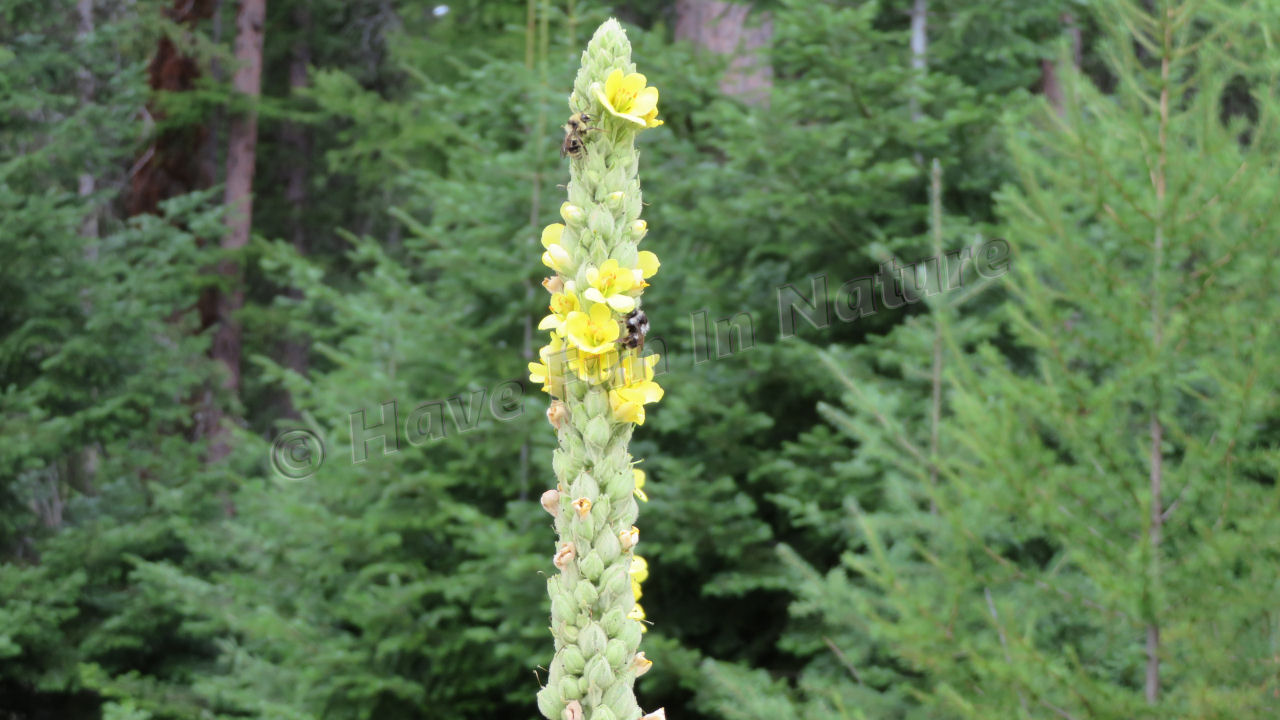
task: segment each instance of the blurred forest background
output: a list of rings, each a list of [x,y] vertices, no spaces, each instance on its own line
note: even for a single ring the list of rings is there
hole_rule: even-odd
[[[524,378],[536,321],[546,312],[536,233],[556,217],[568,171],[558,151],[577,56],[598,22],[622,19],[667,122],[640,139],[649,248],[664,262],[644,305],[667,354],[666,394],[632,444],[649,475],[641,514],[652,671],[638,683],[641,703],[685,720],[884,718],[1269,718],[1280,708],[1280,263],[1279,4],[1268,0],[851,0],[593,2],[575,0],[0,0],[0,719],[9,720],[528,718],[551,649],[546,591],[555,535],[536,498],[552,481],[545,397]],[[891,264],[981,247],[999,237],[1012,251],[1006,274],[942,293],[910,272],[867,314],[841,285]],[[402,427],[421,404],[457,398],[443,428],[396,428],[353,463],[353,422],[374,428],[390,400]],[[284,477],[270,460],[275,437],[301,427],[323,439],[325,461],[309,478]],[[789,338],[779,328],[779,288],[788,284],[818,306]],[[519,411],[491,404],[495,387],[520,379]]]

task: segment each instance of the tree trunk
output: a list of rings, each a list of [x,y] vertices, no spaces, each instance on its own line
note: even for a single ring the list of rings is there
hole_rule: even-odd
[[[1042,91],[1054,109],[1062,116],[1065,112],[1064,99],[1056,60],[1044,59],[1041,62],[1042,78],[1041,85]],[[1065,13],[1060,17],[1072,44],[1072,60],[1075,68],[1079,68],[1081,60],[1081,32],[1072,15]]]
[[[237,13],[235,47],[236,70],[232,82],[233,92],[249,105],[235,114],[230,121],[225,196],[227,232],[222,239],[222,250],[235,251],[247,245],[252,221],[252,185],[256,162],[257,119],[255,105],[260,92],[265,0],[242,0]],[[226,290],[218,296],[217,322],[212,351],[213,358],[223,364],[226,372],[223,386],[233,394],[240,389],[241,330],[236,314],[243,305],[244,293],[242,272],[236,259],[226,259],[219,264],[219,272],[229,280]],[[210,462],[218,462],[230,452],[224,429],[214,430],[214,441],[210,451]]]
[[[911,116],[913,121],[921,120],[922,114],[920,108],[919,95],[922,91],[920,82],[924,75],[927,64],[927,0],[915,0],[910,14],[911,22],[911,33],[910,44],[912,55],[912,66],[915,77],[915,90],[910,99]],[[921,159],[917,156],[917,164],[921,163]]]
[[[312,141],[309,129],[301,123],[290,122],[283,125],[281,140],[293,160],[289,163],[285,181],[285,195],[290,208],[290,240],[300,256],[307,254],[307,218],[309,165]],[[309,84],[310,49],[308,39],[311,23],[310,2],[304,2],[295,10],[294,17],[297,35],[291,51],[289,70],[289,87],[294,96]],[[307,338],[290,336],[283,341],[281,350],[283,365],[304,376],[309,368],[308,345]],[[291,399],[286,393],[284,401],[284,415],[291,417],[298,417]],[[301,289],[290,288],[286,295],[300,300],[303,296]]]
[[[675,38],[692,42],[697,47],[731,57],[729,68],[719,84],[723,92],[756,104],[767,105],[772,84],[772,69],[767,58],[760,53],[771,43],[773,28],[771,13],[758,13],[758,23],[749,26],[747,21],[752,9],[751,4],[740,4],[718,0],[676,0]]]
[[[93,0],[78,0],[77,5],[78,23],[77,38],[80,43],[87,43],[94,30],[93,13]],[[87,106],[92,102],[95,89],[94,77],[90,68],[82,67],[77,72],[78,98],[81,106]],[[95,191],[96,185],[95,178],[90,168],[86,168],[78,177],[78,194],[82,197],[91,196]],[[87,238],[96,238],[98,234],[98,214],[95,208],[86,215],[81,228],[81,234]],[[86,249],[86,257],[91,261],[96,259],[96,247],[91,244]]]
[[[126,206],[128,215],[157,214],[160,203],[167,199],[209,186],[212,179],[203,173],[198,159],[207,131],[202,125],[195,125],[169,129],[157,134],[130,171],[130,191]],[[167,37],[162,37],[148,68],[149,86],[153,94],[191,91],[202,73],[194,58],[185,54]],[[212,17],[215,5],[212,0],[173,0],[172,7],[165,12],[170,21],[193,31],[198,22]],[[146,109],[150,117],[156,120],[163,119],[164,115],[157,102],[153,100]]]

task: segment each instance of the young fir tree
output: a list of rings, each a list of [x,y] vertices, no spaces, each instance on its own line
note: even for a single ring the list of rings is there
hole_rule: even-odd
[[[962,332],[946,331],[945,414],[931,499],[938,517],[904,530],[902,520],[921,516],[920,494],[932,481],[930,454],[919,452],[920,414],[883,407],[864,387],[854,387],[840,425],[858,436],[860,460],[890,458],[917,498],[897,513],[870,514],[851,504],[849,515],[864,544],[828,576],[801,579],[806,606],[833,630],[859,627],[916,682],[923,717],[1264,717],[1277,703],[1274,660],[1278,497],[1276,370],[1277,262],[1273,248],[1280,183],[1273,161],[1280,138],[1275,91],[1278,65],[1266,52],[1271,9],[1211,3],[1137,3],[1119,0],[1102,5],[1098,24],[1109,30],[1104,52],[1115,89],[1109,95],[1077,74],[1066,78],[1064,109],[1011,118],[1032,128],[1011,137],[1021,181],[1000,196],[1011,257],[1000,336],[969,353]]]

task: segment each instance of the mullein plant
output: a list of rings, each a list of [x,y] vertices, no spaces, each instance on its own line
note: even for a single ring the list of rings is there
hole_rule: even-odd
[[[660,265],[655,254],[637,247],[646,233],[634,140],[639,131],[662,124],[657,118],[658,91],[634,70],[628,38],[619,24],[611,19],[600,26],[586,48],[568,105],[576,121],[567,127],[582,143],[571,146],[568,200],[561,207],[563,222],[550,225],[542,231],[543,263],[556,273],[542,283],[551,294],[550,313],[538,326],[550,335],[537,363],[530,363],[530,379],[553,397],[547,415],[560,443],[552,458],[558,485],[542,495],[542,505],[553,517],[558,539],[552,561],[559,572],[548,580],[555,651],[545,685],[536,696],[541,713],[551,720],[657,720],[666,716],[662,709],[643,716],[633,693],[634,681],[653,665],[639,649],[646,618],[638,601],[648,565],[635,551],[640,535],[635,525],[645,477],[627,450],[634,426],[644,423],[645,406],[662,398],[663,390],[653,381],[658,355],[643,355],[625,320],[640,308],[642,292]]]

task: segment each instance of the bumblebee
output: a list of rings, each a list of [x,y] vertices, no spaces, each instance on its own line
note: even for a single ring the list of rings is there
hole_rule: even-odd
[[[561,157],[569,156],[575,158],[581,157],[585,148],[585,140],[583,136],[586,132],[600,129],[590,125],[592,120],[591,116],[585,113],[574,113],[563,127],[565,134],[561,149]]]
[[[618,341],[625,347],[643,351],[645,338],[650,328],[648,318],[644,312],[638,309],[630,312],[624,317],[623,324],[627,333]]]

